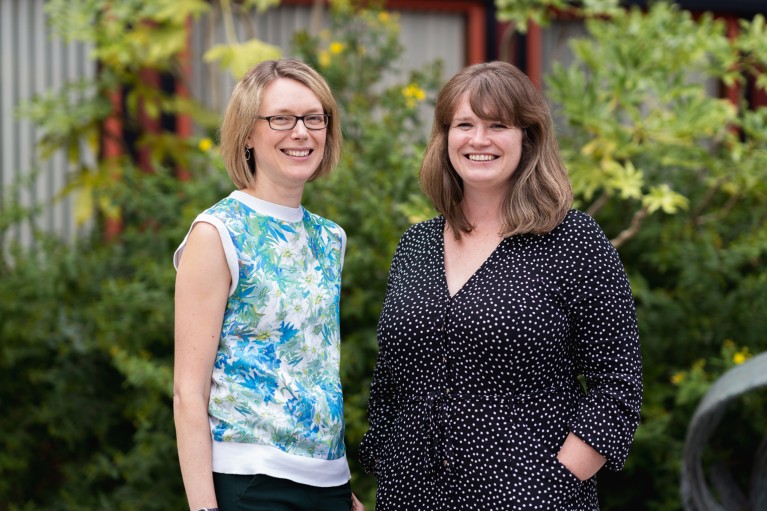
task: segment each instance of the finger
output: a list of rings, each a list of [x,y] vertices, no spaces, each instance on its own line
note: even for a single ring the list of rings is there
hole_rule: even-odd
[[[352,495],[352,511],[365,511],[365,507],[363,505],[358,499],[354,493]]]

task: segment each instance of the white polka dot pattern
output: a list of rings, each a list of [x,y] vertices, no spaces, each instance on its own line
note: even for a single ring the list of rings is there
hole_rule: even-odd
[[[525,235],[506,238],[454,297],[449,296],[444,270],[443,217],[412,226],[401,239],[391,266],[386,296],[378,327],[379,352],[369,402],[370,427],[360,446],[360,461],[378,478],[377,511],[500,510],[597,510],[596,478],[581,482],[555,458],[568,432],[573,432],[607,458],[607,467],[614,470],[622,468],[638,424],[641,399],[641,363],[635,309],[630,287],[618,255],[592,218],[573,209],[556,229],[543,236]],[[584,375],[587,390],[579,383],[578,374]]]

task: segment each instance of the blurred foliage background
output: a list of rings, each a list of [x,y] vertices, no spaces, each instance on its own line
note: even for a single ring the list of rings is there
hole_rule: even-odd
[[[69,190],[78,192],[78,215],[93,222],[91,233],[71,245],[39,231],[32,246],[6,245],[0,263],[0,454],[0,510],[170,510],[187,508],[176,457],[172,415],[173,271],[171,256],[196,214],[232,190],[216,151],[217,115],[188,100],[168,94],[141,80],[142,68],[178,74],[178,56],[184,48],[186,20],[211,8],[207,2],[192,0],[51,0],[47,5],[61,36],[93,43],[101,71],[94,82],[71,84],[22,106],[21,113],[45,128],[40,155],[65,148],[73,161]],[[603,510],[680,510],[679,474],[686,427],[697,403],[717,376],[767,348],[767,271],[767,111],[710,95],[706,84],[766,86],[767,32],[763,16],[743,23],[738,37],[729,37],[723,23],[709,16],[698,17],[662,1],[645,10],[621,8],[617,1],[497,0],[499,19],[513,20],[523,30],[529,21],[546,24],[553,7],[570,9],[587,20],[588,37],[572,41],[575,63],[554,68],[544,84],[558,120],[560,143],[571,173],[578,207],[593,215],[619,249],[637,300],[645,371],[642,421],[625,471],[599,474]],[[437,62],[398,84],[384,78],[402,59],[396,14],[339,0],[330,3],[331,27],[317,34],[296,33],[293,54],[313,65],[328,79],[341,106],[345,141],[342,163],[330,178],[308,185],[304,206],[343,225],[348,235],[342,302],[342,374],[345,391],[348,451],[356,492],[372,511],[376,482],[360,470],[355,454],[366,425],[368,389],[376,352],[375,331],[391,255],[403,230],[434,213],[418,189],[417,172],[428,128],[422,120],[444,78]],[[154,172],[141,171],[132,152],[83,165],[78,153],[84,140],[98,153],[99,129],[112,114],[108,97],[118,84],[126,91],[126,119],[136,119],[139,105],[153,105],[153,115],[191,115],[200,135],[184,139],[168,131],[157,137],[134,125],[136,145],[150,149]],[[749,484],[756,442],[766,434],[767,395],[757,391],[729,410],[727,430],[714,439],[710,457],[728,463],[745,489]],[[274,53],[271,48],[250,42],[212,50],[207,57],[235,73]],[[13,189],[5,189],[0,212],[0,235],[35,212],[15,201]],[[118,220],[121,227],[119,238],[105,238],[103,226]],[[275,1],[241,2],[247,8],[266,9]],[[178,180],[178,165],[189,171],[190,179]]]

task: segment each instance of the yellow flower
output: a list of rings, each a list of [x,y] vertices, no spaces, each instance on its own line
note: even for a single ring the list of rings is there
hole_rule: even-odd
[[[417,103],[424,100],[426,96],[425,91],[419,87],[415,84],[410,84],[402,89],[402,93],[406,99],[407,106],[411,108],[415,107]]]
[[[685,378],[685,373],[683,372],[676,372],[671,378],[671,382],[675,385],[679,385]]]
[[[320,51],[318,57],[319,63],[321,67],[328,67],[330,64],[330,57],[329,53],[325,51]]]
[[[739,365],[743,364],[746,360],[750,358],[750,354],[748,348],[749,347],[745,347],[733,355],[733,362],[735,365]]]
[[[389,21],[390,17],[389,13],[385,11],[382,11],[378,13],[378,17],[379,21],[385,24]]]
[[[425,91],[419,87],[415,84],[409,84],[407,87],[403,88],[403,95],[407,98],[413,98],[420,101],[425,99]]]
[[[345,44],[335,41],[337,42],[332,42],[329,47],[329,49],[330,53],[335,55],[339,54],[343,52],[345,48]]]
[[[209,151],[212,147],[213,146],[213,142],[208,138],[203,138],[199,141],[198,146],[201,151],[205,152]]]

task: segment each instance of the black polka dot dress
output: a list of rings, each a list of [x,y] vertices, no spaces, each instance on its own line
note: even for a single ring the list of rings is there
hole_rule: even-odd
[[[385,301],[378,327],[379,352],[369,401],[369,429],[360,446],[360,459],[366,470],[375,474],[378,482],[377,511],[502,510],[597,510],[596,477],[582,483],[555,458],[569,431],[574,433],[607,458],[606,468],[618,471],[624,464],[638,423],[641,400],[641,362],[635,310],[630,288],[619,257],[597,224],[586,214],[572,209],[556,229],[545,235],[524,235],[505,238],[487,260],[454,296],[449,295],[444,270],[444,218],[438,217],[411,227],[400,241],[391,266]]]

